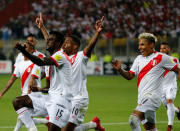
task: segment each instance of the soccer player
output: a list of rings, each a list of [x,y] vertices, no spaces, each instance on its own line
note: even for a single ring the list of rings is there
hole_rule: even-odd
[[[50,65],[50,87],[48,92],[49,94],[49,99],[46,103],[46,107],[49,117],[50,126],[49,131],[54,131],[61,130],[67,123],[70,113],[71,106],[72,92],[72,74],[71,63],[68,57],[65,53],[60,50],[62,45],[64,41],[64,36],[59,32],[55,31],[49,33],[49,36],[47,40],[46,49],[53,55],[49,58],[45,57],[42,59],[37,57],[37,56],[32,55],[26,51],[22,45],[18,43],[16,44],[16,48],[19,50],[26,56],[34,63],[40,66]],[[15,109],[18,110],[22,110],[20,109]]]
[[[8,82],[6,86],[2,92],[1,94],[0,92],[0,97],[2,97],[8,90],[9,89],[10,89],[17,78],[19,77],[21,78],[22,88],[22,95],[27,95],[28,93],[28,87],[29,81],[31,77],[31,75],[38,76],[39,74],[40,69],[33,64],[27,57],[22,57],[25,59],[23,60],[22,60],[17,64],[13,74]],[[33,45],[29,42],[26,42],[24,46],[24,47],[29,53],[33,53],[35,49]],[[33,130],[37,130],[35,126],[34,125],[33,121],[29,121],[29,125],[27,127],[28,129]],[[36,96],[40,97],[42,95],[39,93],[32,93],[27,97],[32,97],[36,95]],[[35,79],[36,85],[40,87],[40,83],[41,79],[40,78],[36,78],[38,79]],[[36,72],[32,72],[34,68],[35,71],[36,69]],[[18,117],[21,119],[20,117],[22,116]],[[28,109],[27,112],[29,111]],[[18,119],[18,121],[17,124],[19,121]]]
[[[168,123],[167,131],[171,131],[172,129],[175,113],[176,112],[178,118],[180,121],[180,108],[175,107],[174,105],[174,101],[176,97],[177,89],[177,81],[176,74],[174,72],[167,70],[166,70],[163,76],[164,78],[162,83],[163,91],[162,99],[163,103],[167,109]],[[171,49],[168,43],[161,43],[160,48],[160,52],[164,53],[168,55],[169,55],[173,61],[179,65],[179,60],[177,58],[170,56],[170,55]]]
[[[64,131],[82,131],[90,129],[95,129],[100,131],[104,131],[105,130],[100,124],[100,120],[96,117],[90,122],[86,124],[81,124],[83,123],[85,114],[88,107],[89,100],[88,99],[88,93],[86,87],[86,80],[87,82],[86,75],[86,71],[88,59],[90,58],[92,50],[94,49],[95,45],[100,34],[103,28],[102,22],[103,24],[104,17],[102,17],[102,19],[97,21],[95,26],[96,32],[94,36],[90,42],[84,49],[83,51],[79,51],[80,43],[80,42],[79,38],[73,35],[66,36],[65,41],[62,48],[67,55],[69,55],[72,65],[72,70],[73,88],[73,92],[72,109],[68,124],[66,126],[63,130]],[[48,37],[47,31],[46,30],[43,24],[42,15],[41,13],[39,18],[36,19],[36,22],[43,34],[45,39]]]
[[[140,122],[142,123],[146,131],[147,130],[155,131],[157,130],[155,126],[156,120],[156,118],[155,111],[160,107],[161,103],[162,89],[161,84],[163,79],[163,75],[166,69],[176,72],[180,74],[180,70],[177,65],[168,55],[157,52],[154,49],[156,41],[156,37],[153,34],[149,33],[143,33],[138,36],[139,44],[138,48],[141,54],[141,55],[137,56],[130,70],[131,71],[126,71],[121,68],[122,62],[123,61],[118,61],[116,60],[112,61],[112,65],[122,76],[128,80],[130,80],[135,77],[133,76],[138,76],[138,80],[137,84],[138,88],[138,104],[131,116],[130,114],[129,122],[131,127],[133,131],[139,131],[141,130],[140,126]]]
[[[35,47],[37,43],[37,41],[35,37],[35,35],[31,34],[29,34],[26,39],[27,42],[29,42]],[[24,57],[22,53],[19,53],[16,58],[14,66],[14,69],[18,63],[19,62],[22,60],[24,60]],[[40,57],[44,57],[45,55],[42,53],[36,50],[34,50],[33,54]]]

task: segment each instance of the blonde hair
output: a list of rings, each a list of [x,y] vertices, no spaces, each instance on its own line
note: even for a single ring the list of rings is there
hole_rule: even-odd
[[[157,41],[157,37],[154,35],[150,33],[142,33],[138,36],[138,40],[143,39],[141,38],[146,39],[150,44],[151,42],[156,43]]]

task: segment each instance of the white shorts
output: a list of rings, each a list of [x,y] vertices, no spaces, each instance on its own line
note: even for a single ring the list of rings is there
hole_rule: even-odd
[[[69,122],[73,123],[77,125],[79,125],[83,123],[84,122],[84,118],[87,110],[88,109],[89,99],[87,98],[83,98],[85,99],[72,100],[72,108],[69,120]]]
[[[170,99],[174,101],[176,97],[177,91],[177,87],[168,87],[170,88],[163,89],[162,101],[165,106],[167,104],[167,100]]]
[[[55,95],[57,96],[51,97],[50,98],[48,102],[46,102],[46,108],[48,112],[49,118],[49,122],[50,122],[61,128],[65,127],[65,126],[67,123],[69,119],[71,107],[71,101],[70,101],[59,95]]]
[[[143,99],[145,100],[141,102],[143,103],[138,104],[138,106],[136,108],[137,111],[144,112],[145,113],[147,111],[155,111],[160,107],[161,103],[161,99],[159,98],[154,98],[156,97],[152,98],[151,97],[149,98]]]
[[[48,115],[45,104],[49,97],[49,95],[45,95],[41,94],[37,95],[33,95],[36,93],[32,93],[27,95],[31,98],[33,106],[32,115],[32,117],[46,117]]]

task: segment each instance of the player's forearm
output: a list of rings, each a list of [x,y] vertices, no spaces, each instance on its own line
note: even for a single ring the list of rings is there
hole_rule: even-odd
[[[125,79],[130,80],[134,77],[131,73],[120,68],[118,71]]]
[[[90,56],[92,51],[94,48],[96,44],[100,34],[100,32],[96,31],[96,32],[93,37],[85,48],[84,51],[85,55]]]
[[[28,58],[34,63],[38,65],[38,66],[42,66],[45,65],[42,59],[38,57],[31,54],[24,49],[19,50]]]
[[[47,42],[47,40],[49,36],[49,35],[44,25],[40,28],[40,29],[43,35],[46,42]]]

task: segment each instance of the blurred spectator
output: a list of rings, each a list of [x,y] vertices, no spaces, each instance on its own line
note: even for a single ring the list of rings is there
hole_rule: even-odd
[[[161,36],[165,35],[175,37],[180,35],[180,2],[175,0],[153,0],[149,1],[145,0],[137,0],[139,1],[131,0],[103,0],[99,1],[95,0],[41,0],[33,2],[32,4],[34,11],[25,16],[20,16],[15,20],[11,20],[6,26],[13,32],[12,35],[13,38],[19,38],[27,36],[30,32],[41,36],[40,31],[36,28],[35,21],[36,16],[41,12],[43,13],[45,22],[44,23],[49,30],[58,30],[68,34],[75,33],[88,40],[90,38],[94,31],[92,27],[97,19],[104,15],[105,17],[105,28],[104,35],[109,39],[116,37],[120,38],[125,37],[135,38],[140,33],[144,32],[144,31],[153,33]]]
[[[94,62],[98,61],[98,58],[96,54],[92,54],[90,60],[88,61]]]

